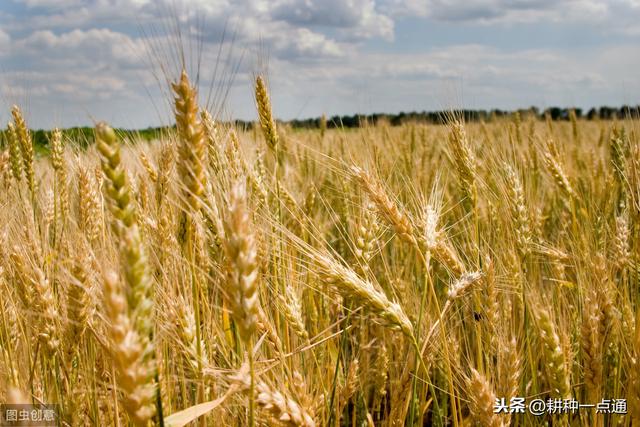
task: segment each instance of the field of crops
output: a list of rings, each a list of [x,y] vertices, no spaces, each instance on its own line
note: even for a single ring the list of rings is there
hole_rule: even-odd
[[[85,149],[54,131],[46,155],[34,155],[33,140],[20,108],[14,106],[0,161],[0,403],[56,403],[61,425],[368,426],[630,425],[640,422],[640,146],[638,122],[621,117],[616,121],[582,120],[553,121],[525,115],[464,124],[453,111],[446,125],[417,123],[391,127],[382,123],[353,129],[294,130],[273,120],[267,85],[260,75],[254,82],[258,125],[247,131],[225,126],[199,107],[196,91],[185,73],[173,84],[175,126],[156,141],[136,141],[98,122],[94,142]],[[528,405],[536,399],[548,405],[537,417]],[[523,398],[527,413],[517,413],[518,398]],[[573,402],[600,406],[574,408]]]

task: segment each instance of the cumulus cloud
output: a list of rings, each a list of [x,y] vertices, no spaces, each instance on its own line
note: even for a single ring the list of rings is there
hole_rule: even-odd
[[[341,56],[343,52],[340,44],[321,33],[315,32],[305,27],[293,28],[282,22],[266,22],[258,18],[245,17],[231,20],[232,24],[242,31],[240,42],[247,42],[253,45],[263,44],[273,54],[282,59],[289,59],[305,57],[310,58],[318,58],[336,56]]]
[[[328,27],[333,27],[351,32],[355,35],[363,38],[378,37],[389,39],[393,37],[393,30],[394,24],[391,18],[378,11],[374,0],[337,0],[313,1],[279,0],[271,8],[271,16],[275,19],[284,21],[296,25]]]
[[[227,20],[259,19],[267,26],[274,23],[279,23],[289,29],[305,28],[312,31],[329,28],[338,29],[337,37],[364,39],[378,37],[389,39],[393,36],[393,20],[378,10],[375,0],[276,0],[272,1],[256,0],[116,0],[30,0],[37,4],[49,4],[52,10],[27,17],[27,22],[19,24],[41,29],[73,26],[82,28],[97,23],[118,23],[135,20],[143,24],[157,22],[171,14],[177,14],[182,21],[199,20],[209,23],[220,24]]]
[[[57,34],[49,30],[35,31],[24,39],[17,41],[17,45],[23,54],[40,55],[44,52],[53,52],[57,53],[39,58],[51,62],[66,61],[71,57],[84,64],[109,63],[116,63],[121,66],[138,65],[144,53],[144,44],[139,40],[135,40],[124,34],[107,29],[93,29],[85,31],[77,29],[65,33]]]

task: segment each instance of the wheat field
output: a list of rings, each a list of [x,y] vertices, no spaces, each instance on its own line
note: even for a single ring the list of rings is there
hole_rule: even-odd
[[[0,160],[0,304],[0,403],[56,403],[60,425],[361,426],[640,425],[640,146],[638,122],[629,119],[552,121],[522,114],[465,124],[454,111],[444,125],[413,123],[393,127],[383,123],[352,129],[328,128],[297,130],[275,121],[265,79],[255,79],[256,127],[244,131],[225,124],[200,107],[196,90],[185,72],[173,84],[175,127],[152,142],[126,138],[101,121],[87,150],[54,130],[46,155],[35,154],[30,130],[19,107],[14,105]],[[626,408],[599,413],[593,408],[537,415],[497,410],[502,398],[508,404],[517,398],[596,404],[604,399],[624,400]]]

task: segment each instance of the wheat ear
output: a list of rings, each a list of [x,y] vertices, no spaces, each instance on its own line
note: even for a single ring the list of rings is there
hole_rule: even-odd
[[[141,425],[145,424],[155,412],[152,405],[155,386],[153,378],[156,374],[153,340],[154,320],[153,314],[152,283],[145,251],[135,218],[136,213],[125,171],[120,162],[120,147],[114,131],[104,123],[98,123],[95,130],[98,149],[102,155],[102,168],[107,179],[107,192],[110,197],[110,207],[115,218],[114,226],[121,239],[122,262],[127,286],[124,292],[126,302],[119,302],[121,292],[114,277],[105,277],[105,297],[111,322],[112,350],[116,364],[119,385],[124,389],[124,405],[133,421]]]
[[[72,274],[74,281],[68,284],[67,294],[66,315],[66,319],[68,324],[66,332],[67,354],[69,362],[72,360],[76,353],[79,343],[91,321],[93,314],[94,308],[90,293],[90,286],[86,256],[81,252],[73,261]]]
[[[495,394],[491,385],[487,379],[475,369],[471,369],[471,375],[468,381],[468,388],[471,393],[470,405],[471,413],[478,424],[484,427],[498,427],[503,425],[498,415],[494,413],[493,407],[496,400]]]
[[[34,155],[33,144],[30,133],[20,109],[17,105],[12,106],[12,112],[15,128],[15,133],[20,146],[24,167],[24,171],[32,198],[32,200],[35,200],[35,194],[36,190],[35,185]]]
[[[373,206],[369,204],[363,208],[360,222],[357,224],[356,235],[354,241],[355,248],[354,253],[358,261],[358,271],[364,275],[369,271],[369,262],[377,249],[378,241],[379,226],[376,215],[373,210]]]
[[[428,251],[432,252],[435,258],[441,263],[449,269],[454,276],[459,277],[465,272],[465,268],[459,259],[454,248],[448,241],[444,231],[438,229],[439,212],[435,207],[429,204],[425,207],[424,230],[424,234],[422,240]]]
[[[204,342],[198,343],[198,335],[196,331],[197,326],[195,322],[194,312],[189,303],[186,299],[180,296],[171,301],[171,307],[177,334],[180,341],[180,349],[184,356],[187,367],[194,378],[201,378],[203,367],[209,366],[209,362],[205,347]],[[199,344],[200,350],[197,349]]]
[[[152,303],[150,296],[152,284],[145,251],[137,224],[135,220],[136,214],[131,192],[124,169],[120,162],[120,147],[114,131],[104,123],[97,123],[96,128],[96,141],[98,148],[102,155],[102,167],[105,175],[108,179],[107,190],[110,197],[110,206],[115,219],[114,225],[122,240],[122,251],[125,277],[128,285],[127,296],[129,306],[139,332],[144,336],[151,336],[153,328],[152,319]]]
[[[357,304],[371,311],[386,322],[390,327],[399,329],[407,336],[413,338],[413,326],[399,304],[389,300],[383,292],[375,288],[373,284],[361,278],[352,270],[342,264],[329,255],[325,255],[315,251],[312,255],[312,261],[321,277],[339,293],[344,297],[352,299]]]
[[[147,337],[140,335],[127,314],[128,306],[124,291],[115,273],[111,272],[104,276],[104,304],[109,326],[110,352],[116,369],[117,383],[121,393],[122,403],[133,423],[139,426],[147,426],[149,422],[155,413],[154,400],[155,391],[153,379],[154,369],[149,363],[149,355],[154,351]]]
[[[311,415],[294,399],[271,387],[263,382],[259,382],[256,386],[257,395],[256,400],[258,406],[268,413],[280,423],[285,426],[292,427],[315,427],[315,423]]]
[[[452,301],[461,297],[469,293],[477,283],[479,283],[483,276],[482,272],[473,272],[469,273],[465,273],[449,287],[447,294],[448,299]]]
[[[453,153],[453,158],[459,177],[461,187],[468,201],[470,201],[471,206],[475,206],[477,201],[476,176],[477,163],[473,152],[469,143],[465,129],[462,122],[457,121],[451,124],[451,130],[449,138],[450,143]]]
[[[571,198],[575,198],[575,193],[564,170],[557,148],[553,140],[549,139],[546,145],[546,149],[543,153],[545,162],[556,184],[565,194]]]
[[[247,197],[245,184],[240,182],[233,187],[229,204],[229,210],[224,222],[225,236],[224,247],[228,264],[227,277],[228,295],[230,300],[234,318],[237,323],[241,336],[246,342],[255,330],[258,317],[259,303],[258,283],[259,279],[258,254],[256,240],[252,230],[250,215],[246,203]]]
[[[376,206],[380,214],[401,238],[415,246],[417,242],[414,233],[413,227],[408,216],[400,210],[398,206],[394,203],[384,190],[380,184],[375,180],[363,169],[353,165],[350,170],[352,174],[366,191]]]
[[[190,84],[187,73],[183,70],[179,81],[171,86],[176,95],[174,105],[177,131],[180,139],[179,153],[180,157],[179,171],[185,187],[186,198],[190,207],[193,212],[199,210],[203,193],[206,185],[205,168],[206,145],[204,131],[198,112],[197,97],[197,90]]]
[[[542,342],[544,353],[544,360],[547,366],[547,370],[550,384],[553,390],[553,395],[565,399],[571,398],[571,389],[568,369],[567,368],[567,363],[558,334],[549,314],[544,308],[538,308],[534,314],[536,318],[538,326],[540,338]]]
[[[258,284],[260,277],[260,272],[258,258],[258,246],[252,228],[250,213],[247,206],[247,196],[246,187],[244,181],[239,181],[232,189],[229,204],[229,210],[224,222],[225,234],[224,247],[228,265],[227,272],[227,296],[230,301],[233,316],[238,326],[240,337],[248,345],[257,326],[260,313]],[[254,365],[254,355],[250,352],[249,360],[250,364],[251,388],[249,424],[254,427],[254,404],[253,393],[255,382]]]
[[[511,215],[516,224],[516,240],[518,244],[518,248],[522,256],[526,256],[529,252],[532,238],[531,234],[531,230],[528,212],[525,203],[524,191],[520,178],[510,165],[505,164],[505,172],[507,183],[507,189],[510,201],[509,205],[511,209]]]
[[[271,104],[265,82],[262,76],[257,76],[255,84],[255,92],[256,106],[259,114],[260,124],[268,146],[274,153],[278,153],[279,140],[274,119],[273,118]]]
[[[89,242],[93,242],[98,238],[102,221],[102,214],[99,196],[97,193],[93,180],[86,168],[81,167],[78,172],[78,222],[81,229],[85,234]]]
[[[284,314],[288,324],[299,338],[305,343],[308,341],[309,337],[308,333],[305,327],[304,321],[302,314],[301,304],[297,294],[290,284],[285,284],[285,294],[279,296],[282,304]]]
[[[586,296],[583,306],[582,322],[581,327],[581,344],[583,363],[585,384],[587,392],[587,399],[594,400],[599,397],[602,380],[603,370],[602,349],[604,338],[599,329],[601,312],[597,300],[592,296]]]
[[[13,123],[9,123],[7,129],[10,158],[12,175],[15,180],[19,182],[22,178],[23,170],[23,163],[22,154],[20,146],[16,133],[15,127]]]
[[[67,170],[64,158],[64,152],[62,132],[56,127],[52,132],[50,141],[51,147],[51,161],[55,172],[56,188],[59,204],[60,213],[63,219],[68,216],[70,202],[69,201],[69,192],[67,184]]]

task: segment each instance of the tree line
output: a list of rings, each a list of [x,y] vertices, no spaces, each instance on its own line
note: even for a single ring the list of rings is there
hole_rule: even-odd
[[[594,120],[631,119],[640,119],[640,105],[634,106],[624,105],[620,107],[602,106],[598,108],[592,108],[585,112],[579,108],[567,108],[553,107],[543,110],[533,107],[512,111],[496,109],[490,110],[472,110],[405,112],[394,114],[383,113],[344,115],[340,116],[298,119],[282,122],[294,129],[347,128],[355,128],[386,123],[392,126],[397,126],[409,123],[444,124],[450,121],[453,116],[468,122],[491,121],[510,116],[517,112],[524,118],[533,116],[539,119],[549,118],[555,121],[569,120],[572,110],[578,119]],[[151,127],[139,130],[121,129],[117,131],[125,141],[145,140],[150,141],[156,139],[173,127]],[[93,127],[74,127],[63,130],[63,136],[67,139],[73,141],[81,147],[85,147],[93,143]],[[31,132],[36,149],[46,149],[52,131],[39,129]],[[252,130],[258,123],[253,121],[235,120],[234,123],[239,129]],[[0,147],[7,147],[6,130],[0,130]]]
[[[326,128],[334,128],[339,127],[352,128],[373,125],[382,122],[395,126],[413,122],[433,124],[446,124],[452,117],[463,118],[465,122],[490,121],[514,114],[517,111],[523,117],[533,116],[542,119],[548,116],[554,121],[569,120],[570,112],[574,111],[578,119],[583,118],[589,120],[601,119],[605,120],[631,118],[637,120],[640,116],[640,105],[634,106],[625,105],[620,107],[611,107],[605,106],[590,109],[586,112],[580,108],[567,108],[553,107],[541,110],[535,107],[511,111],[498,109],[488,110],[425,111],[419,112],[402,112],[395,114],[377,113],[365,115],[359,114],[354,115],[336,116],[326,119]],[[300,119],[288,121],[289,125],[294,128],[306,128],[310,129],[322,127],[323,117]],[[248,121],[245,126],[252,126]]]

